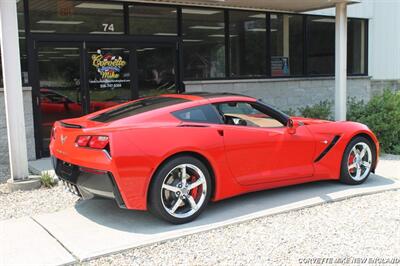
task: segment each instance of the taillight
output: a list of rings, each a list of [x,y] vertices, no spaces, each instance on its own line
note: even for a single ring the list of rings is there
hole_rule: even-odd
[[[109,140],[108,136],[92,136],[89,143],[89,147],[97,149],[103,149],[108,145],[109,141]]]
[[[88,143],[89,143],[91,136],[78,136],[76,140],[76,144],[80,147],[87,147]]]
[[[76,142],[77,146],[82,147],[87,147],[95,149],[105,149],[109,143],[109,139],[108,136],[93,136],[83,135],[77,137]]]

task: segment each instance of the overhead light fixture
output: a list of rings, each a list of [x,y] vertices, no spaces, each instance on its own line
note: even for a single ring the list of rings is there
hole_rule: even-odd
[[[39,20],[41,21],[37,21],[36,23],[41,24],[54,24],[71,25],[76,25],[84,23],[84,21],[70,21],[54,20]]]
[[[123,34],[123,32],[109,32],[97,31],[88,32],[91,34]]]
[[[204,40],[196,39],[183,39],[183,42],[201,42]]]
[[[249,29],[246,31],[253,32],[264,32],[267,30],[264,28],[252,28],[254,29]]]
[[[266,17],[266,15],[262,13],[258,14],[256,14],[248,16],[251,18],[256,18],[265,19]]]
[[[78,57],[81,55],[77,54],[65,54],[62,56],[69,57]]]
[[[58,47],[53,49],[57,50],[77,50],[80,48],[76,47]]]
[[[217,26],[207,26],[198,25],[189,27],[191,29],[200,29],[204,30],[202,29],[207,30],[217,30],[222,29],[225,27]]]
[[[275,14],[271,14],[270,18],[272,19],[276,19],[279,17]]]
[[[226,36],[223,34],[211,34],[213,35],[208,35],[208,37],[225,38],[224,37]],[[228,37],[236,37],[239,35],[231,35]]]
[[[97,9],[115,10],[123,10],[123,8],[122,4],[113,4],[99,3],[95,3],[83,2],[85,3],[81,3],[75,6],[77,8]]]
[[[31,33],[53,33],[56,31],[54,30],[31,30]]]
[[[65,59],[65,57],[61,56],[59,57],[49,57],[49,59]]]
[[[183,8],[182,11],[183,14],[189,14],[206,15],[211,15],[220,13],[221,11],[214,10],[200,9]],[[176,10],[171,11],[174,13],[176,13]]]
[[[313,22],[328,23],[335,23],[335,19],[329,18],[324,18],[320,19],[316,19],[312,20]]]
[[[164,33],[160,32],[162,33],[155,33],[152,35],[159,36],[177,36],[177,34],[175,33]]]

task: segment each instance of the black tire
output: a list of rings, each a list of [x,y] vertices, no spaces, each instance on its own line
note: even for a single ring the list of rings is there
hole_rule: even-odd
[[[374,165],[376,160],[376,150],[373,143],[368,139],[362,136],[358,136],[358,137],[353,138],[348,144],[345,150],[342,158],[341,165],[340,182],[351,185],[356,185],[361,184],[366,181],[369,176]],[[361,180],[357,180],[354,178],[352,176],[349,172],[348,168],[349,168],[348,164],[349,156],[351,151],[355,145],[361,143],[365,143],[369,148],[370,149],[372,158],[371,165],[368,171],[365,176]],[[366,171],[365,168],[364,171]]]
[[[206,207],[211,197],[212,186],[211,177],[208,168],[198,159],[194,157],[185,155],[174,157],[164,163],[157,171],[153,177],[149,192],[148,202],[149,210],[151,213],[160,218],[173,224],[181,224],[190,222],[197,218]],[[162,186],[169,173],[178,166],[183,164],[187,164],[195,166],[200,169],[205,179],[206,188],[204,194],[205,196],[202,203],[194,213],[187,217],[176,217],[170,214],[166,209],[163,202],[165,195],[162,194]],[[174,197],[177,202],[178,196],[174,195],[177,193],[167,192]],[[183,200],[184,207],[190,203],[185,200]],[[202,184],[202,189],[204,188]]]

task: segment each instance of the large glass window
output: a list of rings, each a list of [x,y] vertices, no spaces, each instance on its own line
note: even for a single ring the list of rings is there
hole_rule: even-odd
[[[229,27],[230,31],[230,66],[231,76],[247,76],[249,77],[266,76],[266,50],[267,52],[266,43],[266,14],[262,13],[238,11],[230,11],[229,16],[230,23]]]
[[[172,7],[147,6],[139,5],[135,4],[129,7],[129,13],[130,33],[133,34],[154,35],[159,36],[177,36],[177,13],[176,8]]]
[[[124,34],[124,20],[123,5],[120,3],[84,1],[62,0],[55,0],[51,1],[45,0],[29,0],[31,33],[78,33],[101,34]]]
[[[335,19],[331,17],[315,16],[308,16],[307,19],[308,34],[307,69],[307,75],[334,75],[335,57]]]
[[[299,15],[293,15],[271,14],[270,20],[271,24],[270,30],[271,32],[271,76],[294,76],[303,74],[303,41],[304,37],[303,24],[303,16]]]
[[[184,46],[183,48],[184,68],[184,75],[185,79],[199,79],[220,78],[225,77],[225,34],[224,30],[225,26],[224,21],[224,10],[208,9],[182,8],[182,15],[183,39]]]
[[[366,20],[356,19],[348,19],[348,39],[347,43],[348,55],[348,62],[347,66],[348,74],[366,74],[366,40]]]

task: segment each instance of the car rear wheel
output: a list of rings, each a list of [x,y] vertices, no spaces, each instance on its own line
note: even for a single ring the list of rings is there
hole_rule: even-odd
[[[354,185],[363,183],[367,179],[371,172],[373,165],[373,163],[376,159],[375,148],[374,150],[372,144],[369,140],[364,137],[360,136],[355,138],[350,142],[346,148],[342,159],[341,168],[341,174],[340,181],[344,183]]]
[[[210,174],[206,166],[199,159],[189,156],[179,156],[167,161],[156,173],[150,190],[149,201],[149,210],[157,216],[171,223],[178,224],[187,223],[197,218],[207,205],[211,195],[211,179]]]

